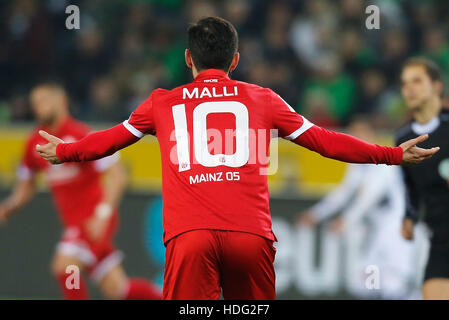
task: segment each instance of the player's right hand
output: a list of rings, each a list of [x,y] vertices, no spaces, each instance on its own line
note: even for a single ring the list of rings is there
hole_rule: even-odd
[[[431,157],[441,149],[438,147],[434,147],[430,149],[425,149],[415,146],[418,144],[428,139],[429,135],[425,134],[413,139],[404,142],[400,146],[403,150],[403,159],[401,164],[417,164],[422,162],[422,161]]]
[[[413,220],[408,218],[404,218],[403,220],[401,234],[402,232],[402,236],[407,240],[413,240],[414,234],[414,224]]]
[[[44,145],[36,145],[36,150],[42,158],[53,164],[58,164],[62,163],[58,158],[56,152],[57,145],[61,143],[64,143],[64,141],[40,129],[39,134],[48,141],[48,144]]]
[[[317,224],[317,220],[314,218],[313,213],[313,212],[309,210],[299,214],[298,223],[303,226],[312,227],[316,225]]]

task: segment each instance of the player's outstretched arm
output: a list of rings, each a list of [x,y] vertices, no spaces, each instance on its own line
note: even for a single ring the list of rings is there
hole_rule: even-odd
[[[418,148],[416,145],[426,140],[429,135],[423,135],[405,142],[398,147],[387,147],[369,143],[349,135],[328,130],[314,125],[294,140],[293,141],[298,144],[318,153],[325,157],[352,163],[368,163],[393,165],[406,164],[417,164],[434,155],[439,150],[439,146],[429,149]]]
[[[57,164],[65,162],[75,162],[96,160],[110,155],[136,142],[140,139],[127,130],[122,123],[109,129],[93,133],[76,142],[70,143],[64,143],[64,141],[41,130],[39,134],[49,142],[45,145],[36,145],[37,152],[46,160],[53,164]]]
[[[14,188],[9,197],[0,203],[0,223],[5,223],[10,216],[15,211],[19,209],[30,201],[34,195],[36,190],[34,178],[23,180],[19,180],[16,184]]]

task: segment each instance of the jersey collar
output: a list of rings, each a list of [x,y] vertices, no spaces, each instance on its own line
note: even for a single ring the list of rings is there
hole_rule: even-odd
[[[216,80],[217,81],[228,80],[230,79],[227,73],[222,70],[216,69],[207,69],[201,72],[200,72],[194,80],[194,82],[215,82],[215,78]]]
[[[428,133],[430,133],[436,130],[440,124],[440,120],[438,116],[425,123],[426,124],[420,124],[417,122],[412,122],[411,127],[415,134],[420,135]]]

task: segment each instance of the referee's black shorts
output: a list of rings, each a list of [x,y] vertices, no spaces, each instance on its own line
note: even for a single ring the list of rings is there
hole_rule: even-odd
[[[424,281],[434,278],[449,278],[449,243],[445,242],[441,243],[431,243],[430,248],[429,256],[426,268],[424,277]]]

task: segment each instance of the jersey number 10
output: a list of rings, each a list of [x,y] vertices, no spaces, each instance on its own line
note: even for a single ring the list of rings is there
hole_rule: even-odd
[[[247,108],[244,104],[234,101],[217,101],[213,102],[205,102],[198,105],[193,112],[193,142],[195,158],[202,165],[206,167],[216,167],[220,165],[231,167],[240,167],[246,164],[249,159],[249,121]],[[236,150],[234,154],[211,154],[208,147],[207,116],[213,113],[232,113],[235,117],[236,124],[235,129]],[[172,111],[174,122],[178,161],[179,165],[179,172],[190,170],[190,158],[186,111],[185,110],[185,104],[180,104],[172,107]]]

